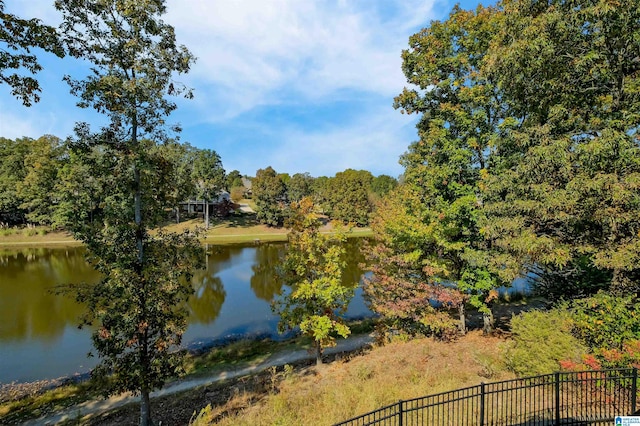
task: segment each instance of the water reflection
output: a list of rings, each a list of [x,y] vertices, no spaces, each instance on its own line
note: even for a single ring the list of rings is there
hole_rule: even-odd
[[[49,291],[57,285],[68,283],[96,283],[100,277],[85,260],[83,248],[45,249],[0,250],[0,383],[51,378],[87,371],[97,360],[85,358],[91,348],[90,329],[78,330],[79,317],[85,309],[71,296],[56,296]],[[282,285],[276,278],[276,266],[285,253],[285,244],[279,243],[254,246],[211,246],[207,248],[207,269],[195,272],[192,281],[195,293],[188,302],[189,325],[183,339],[185,345],[240,334],[266,333],[276,335],[277,318],[270,309],[271,300],[282,291]],[[357,241],[350,241],[347,247],[348,265],[343,278],[345,283],[358,282],[362,273],[358,266],[362,259]],[[358,291],[357,296],[350,306],[349,316],[361,316],[368,312]]]
[[[61,250],[33,249],[21,249],[23,250],[0,251],[0,341],[9,341],[31,339],[46,341],[54,341],[62,335],[66,327],[71,324],[76,325],[83,309],[71,296],[57,296],[51,292],[57,285],[74,282],[96,282],[100,276],[84,260],[82,254],[78,255],[78,249]]]
[[[84,308],[70,295],[56,295],[51,292],[57,285],[73,283],[96,283],[100,276],[84,259],[84,249],[78,248],[62,249],[25,249],[0,251],[0,341],[17,341],[34,339],[54,341],[61,336],[67,326],[75,327]],[[256,298],[269,303],[282,292],[282,283],[277,278],[277,265],[285,254],[286,245],[282,244],[263,244],[255,247],[232,246],[208,246],[206,269],[195,272],[192,280],[195,292],[189,301],[190,323],[212,324],[219,316],[228,294],[224,286],[236,288],[249,281],[250,287]],[[348,266],[342,279],[345,285],[359,282],[362,272],[358,265],[365,260],[359,249],[359,241],[348,241],[347,260]]]
[[[342,281],[343,285],[351,286],[354,285],[358,285],[364,272],[360,265],[365,264],[366,260],[362,249],[364,245],[364,239],[351,238],[345,243],[346,255],[346,264],[347,266],[343,272]]]
[[[188,320],[192,323],[213,323],[218,317],[221,309],[226,297],[226,293],[220,277],[214,276],[214,268],[194,273],[193,282],[195,292],[190,298],[188,302],[190,316]]]
[[[278,264],[285,255],[285,244],[269,244],[258,246],[255,251],[255,261],[252,267],[253,274],[250,280],[250,286],[256,297],[270,303],[276,296],[281,294],[282,286],[281,280],[277,276],[277,268]]]

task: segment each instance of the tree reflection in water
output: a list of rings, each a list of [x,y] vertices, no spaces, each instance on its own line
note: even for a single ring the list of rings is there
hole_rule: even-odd
[[[86,261],[83,248],[57,249],[0,249],[0,382],[50,378],[85,370],[91,363],[85,358],[90,346],[88,330],[77,330],[84,307],[76,302],[72,295],[66,296],[52,294],[51,290],[61,284],[96,283],[101,278]],[[284,290],[276,274],[277,265],[284,254],[285,244],[279,243],[244,246],[210,246],[208,250],[207,269],[195,272],[193,279],[194,295],[189,301],[190,316],[188,320],[194,337],[217,338],[231,331],[275,329],[276,319],[267,305]],[[347,248],[347,268],[344,273],[345,282],[359,282],[361,272],[358,264],[362,262],[359,240],[352,240]],[[351,305],[356,313],[368,312],[360,299]]]
[[[84,308],[70,296],[53,295],[51,290],[60,285],[74,283],[96,283],[100,275],[86,262],[82,248],[56,249],[22,249],[0,250],[0,341],[19,341],[29,339],[52,341],[60,337],[67,327],[76,327]],[[269,302],[282,293],[282,283],[277,278],[276,269],[285,252],[285,244],[263,244],[252,247],[240,246],[208,247],[207,270],[196,271],[192,280],[195,293],[189,301],[190,321],[205,324],[213,322],[219,315],[226,298],[224,284],[218,275],[223,270],[233,267],[235,262],[240,262],[244,252],[255,259],[251,264],[250,287],[256,298]],[[347,266],[343,278],[345,283],[359,282],[362,271],[358,265],[364,261],[360,248],[360,240],[349,240],[347,251]]]
[[[219,277],[214,276],[215,272],[208,270],[203,271],[198,271],[195,273],[192,281],[194,285],[195,292],[189,299],[188,304],[190,313],[189,318],[189,323],[200,323],[205,324],[212,323],[219,315],[221,309],[226,297],[226,293]]]
[[[95,283],[100,277],[78,252],[79,249],[58,250],[42,249],[0,250],[1,285],[0,292],[0,341],[21,341],[27,339],[35,339],[43,341],[54,341],[60,337],[67,326],[75,327],[79,322],[79,318],[83,311],[83,306],[77,303],[74,297],[56,295],[52,292],[58,285],[78,282]]]
[[[284,257],[286,245],[282,244],[268,244],[258,246],[255,251],[255,261],[252,267],[253,275],[250,280],[250,285],[256,297],[270,303],[276,296],[281,294],[282,288],[282,284],[277,275],[277,267],[279,263]]]
[[[342,280],[343,285],[353,285],[353,283],[359,284],[364,271],[362,266],[366,261],[362,248],[364,247],[364,240],[361,238],[352,238],[347,240],[346,245],[346,269],[343,271]]]

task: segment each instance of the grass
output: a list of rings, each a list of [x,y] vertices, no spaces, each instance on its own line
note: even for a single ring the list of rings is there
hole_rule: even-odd
[[[256,222],[255,215],[247,214],[235,214],[223,219],[212,219],[210,229],[205,232],[202,219],[191,219],[183,221],[179,224],[168,222],[162,228],[169,232],[179,232],[202,228],[202,242],[206,244],[215,244],[220,245],[231,244],[286,241],[288,232],[287,228],[270,227]],[[82,244],[78,241],[74,240],[71,235],[65,232],[53,231],[45,227],[19,229],[15,228],[0,229],[0,246],[11,247],[31,246],[36,247],[77,246]],[[370,228],[353,228],[352,235],[356,237],[372,237],[373,233]],[[320,232],[331,232],[331,225],[325,225]]]
[[[69,233],[62,231],[56,231],[46,227],[29,227],[27,228],[6,228],[0,229],[0,246],[5,247],[63,247],[78,246],[82,244],[75,240]]]
[[[511,379],[515,375],[505,370],[501,347],[505,339],[484,335],[479,331],[474,331],[456,341],[448,343],[425,338],[404,342],[394,342],[385,346],[336,357],[332,363],[317,367],[310,362],[271,368],[257,374],[209,384],[179,393],[152,399],[152,412],[156,420],[161,420],[163,424],[192,424],[200,426],[214,424],[226,426],[249,425],[329,425],[398,401],[479,384],[483,382]],[[139,414],[139,404],[133,403],[112,411],[87,418],[74,420],[74,424],[105,425],[136,425]],[[241,356],[251,360],[251,351],[242,343],[225,353],[224,357]],[[212,360],[223,354],[213,355]]]
[[[308,337],[300,336],[281,341],[275,341],[270,339],[252,340],[242,340],[220,347],[214,348],[201,355],[187,355],[184,366],[186,373],[180,380],[187,380],[210,376],[223,371],[237,370],[256,365],[268,358],[271,354],[312,348],[312,341]],[[52,413],[99,396],[91,381],[74,384],[65,385],[40,393],[34,390],[26,397],[14,398],[10,395],[5,395],[6,402],[0,402],[0,424],[15,424],[47,414]],[[373,331],[374,321],[370,319],[349,322],[354,334],[367,333]]]
[[[279,352],[292,351],[300,349],[308,349],[311,345],[309,339],[298,337],[284,341],[275,341],[270,339],[252,340],[243,340],[229,344],[219,348],[215,348],[208,352],[202,355],[188,356],[185,361],[186,379],[192,378],[203,377],[222,371],[233,369],[240,369],[252,365],[257,365],[273,354]]]
[[[218,348],[214,348],[201,355],[188,355],[185,361],[185,370],[187,374],[187,379],[206,376],[221,371],[233,369],[239,369],[262,362],[275,353],[289,352],[304,349],[308,350],[313,347],[311,338],[304,336],[297,336],[290,339],[275,341],[269,338],[257,340],[240,340]],[[348,323],[351,330],[351,335],[369,334],[375,329],[375,319],[352,320]]]
[[[239,393],[224,404],[210,407],[200,413],[194,424],[201,426],[215,423],[221,425],[329,425],[404,399],[426,395],[478,384],[483,381],[508,379],[514,376],[505,369],[500,348],[503,339],[495,337],[485,337],[475,331],[455,342],[449,343],[435,341],[431,339],[420,339],[407,342],[395,342],[383,347],[376,348],[366,355],[337,361],[321,368],[305,368],[293,374],[282,375],[275,390],[267,395],[257,395],[248,390]]]
[[[20,424],[30,419],[36,418],[49,413],[53,413],[85,401],[99,396],[98,392],[90,382],[83,383],[64,385],[42,393],[35,393],[26,397],[11,401],[5,402],[0,404],[0,424]]]

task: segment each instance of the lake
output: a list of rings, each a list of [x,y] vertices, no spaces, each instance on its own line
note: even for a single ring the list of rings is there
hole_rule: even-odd
[[[88,358],[87,353],[91,351],[90,330],[77,328],[83,309],[72,297],[51,294],[56,286],[71,283],[96,282],[100,276],[84,261],[84,248],[38,249],[0,249],[0,383],[22,382],[56,378],[86,372],[97,363],[96,358]],[[249,335],[268,335],[276,337],[278,317],[271,312],[270,303],[283,290],[275,275],[275,268],[285,249],[282,243],[254,245],[208,246],[207,269],[196,272],[193,281],[195,293],[189,302],[189,326],[183,338],[184,347],[195,347],[209,344],[213,341]],[[360,251],[361,240],[347,242],[347,268],[344,278],[345,283],[359,282],[363,272],[358,265],[364,260]],[[370,314],[358,289],[347,313],[347,317],[362,317]]]

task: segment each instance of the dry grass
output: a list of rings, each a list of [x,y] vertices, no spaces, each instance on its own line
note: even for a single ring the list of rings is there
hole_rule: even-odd
[[[217,423],[224,425],[329,425],[405,399],[451,390],[484,382],[513,378],[512,374],[505,371],[502,359],[501,338],[484,336],[475,331],[455,342],[447,343],[425,339],[394,343],[362,353],[347,354],[320,368],[310,365],[311,361],[271,369],[252,375],[215,383],[175,394],[152,399],[152,411],[154,418],[166,426],[187,424],[191,421],[199,426]],[[110,412],[75,420],[69,424],[106,425],[137,425],[140,407],[135,402]],[[74,394],[55,402],[40,401],[39,405],[31,407],[33,415],[58,409],[73,399]],[[19,412],[0,415],[0,423],[19,423]],[[224,356],[234,357],[239,355],[225,352]]]
[[[310,368],[289,376],[282,381],[275,392],[265,398],[259,398],[247,392],[234,396],[226,404],[203,411],[194,423],[199,426],[215,423],[223,425],[329,425],[398,401],[473,385],[489,380],[493,381],[514,377],[504,369],[500,348],[501,339],[496,337],[484,337],[478,332],[473,332],[456,342],[447,343],[424,339],[394,343],[372,350],[369,354],[346,361],[339,361],[320,369]]]
[[[5,247],[23,247],[27,246],[48,247],[63,247],[78,246],[82,244],[74,239],[69,233],[60,231],[51,231],[44,227],[26,228],[22,229],[12,228],[4,229],[0,236],[0,246]]]
[[[270,227],[257,222],[254,215],[234,215],[223,219],[212,219],[209,230],[204,233],[204,224],[202,219],[190,219],[177,224],[170,222],[164,225],[163,229],[169,232],[181,232],[198,228],[202,230],[202,242],[212,244],[227,244],[286,241],[288,232],[287,228]],[[50,231],[45,228],[31,228],[27,230],[11,228],[3,229],[0,235],[0,247],[12,248],[17,247],[57,247],[80,246],[82,242],[76,241],[68,232]],[[370,228],[355,228],[351,231],[353,236],[363,237],[372,236],[373,234]],[[331,232],[331,225],[325,225],[320,232]]]

